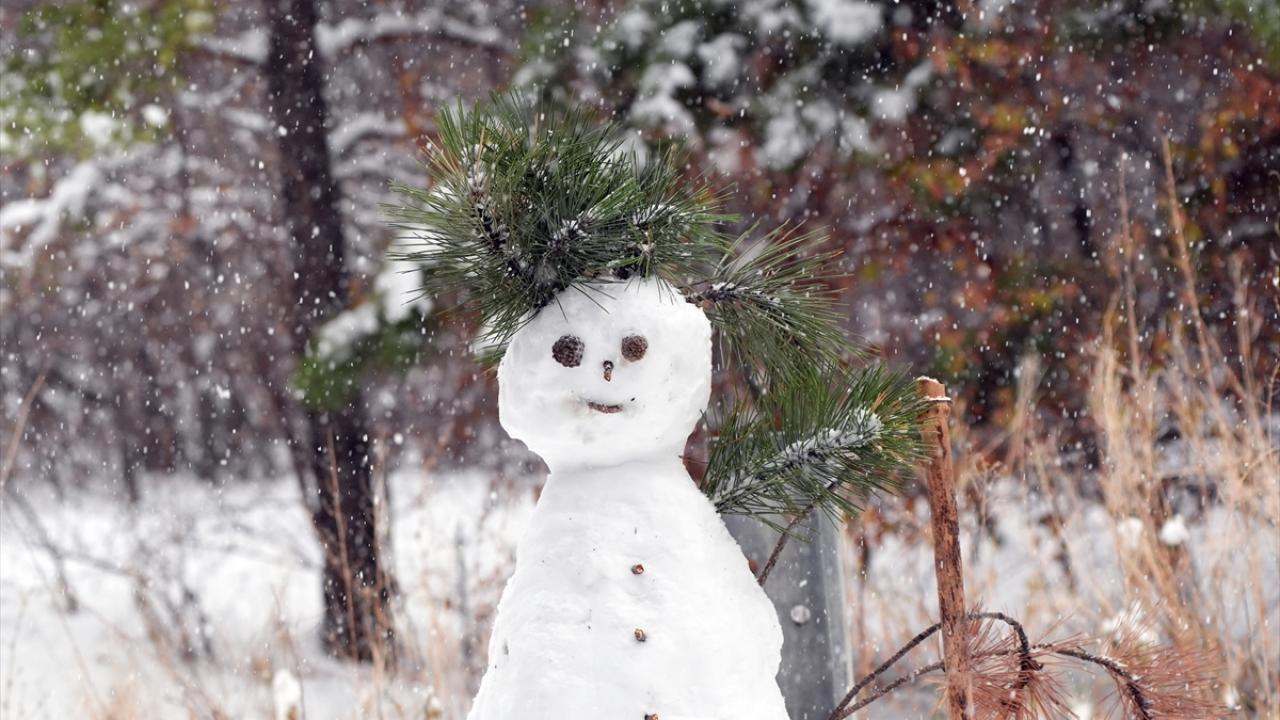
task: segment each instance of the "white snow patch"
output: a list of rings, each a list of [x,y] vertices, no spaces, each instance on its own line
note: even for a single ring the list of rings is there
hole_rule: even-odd
[[[694,86],[696,79],[691,69],[682,62],[673,62],[667,65],[657,64],[647,67],[639,83],[638,97],[630,111],[632,119],[640,126],[651,127],[661,126],[671,134],[689,136],[696,133],[696,125],[691,112],[675,97],[676,91]]]
[[[746,38],[736,33],[724,33],[698,46],[696,53],[703,64],[703,80],[709,86],[715,88],[725,86],[736,80],[743,69],[740,53],[747,43]]]
[[[860,0],[807,0],[814,21],[818,26],[823,35],[834,43],[846,46],[854,46],[867,40],[883,27],[883,12],[880,5]]]
[[[1158,537],[1163,544],[1170,546],[1177,546],[1186,543],[1190,537],[1190,532],[1183,517],[1179,514],[1175,514],[1164,522],[1159,532]]]
[[[144,121],[148,124],[154,127],[163,127],[168,121],[169,114],[167,110],[159,105],[153,103],[149,103],[143,107],[141,111]]]
[[[645,41],[648,34],[653,28],[653,20],[647,13],[638,8],[633,8],[621,14],[616,21],[614,34],[618,36],[626,47],[633,50],[640,47]]]
[[[86,111],[80,115],[79,122],[82,133],[96,146],[101,147],[109,145],[113,140],[121,124],[109,114],[92,111]]]
[[[286,668],[277,669],[272,680],[272,690],[275,720],[302,720],[302,687],[296,676]]]
[[[316,353],[321,357],[337,362],[347,359],[357,344],[364,339],[376,333],[380,325],[377,303],[364,302],[339,314],[319,328],[316,334]]]
[[[402,118],[389,118],[380,113],[358,113],[340,125],[328,136],[330,150],[335,155],[343,154],[361,140],[367,137],[376,136],[387,138],[403,138],[409,133]]]
[[[318,639],[321,610],[320,551],[294,480],[210,483],[183,477],[157,478],[134,508],[92,489],[60,501],[50,493],[30,491],[27,498],[54,543],[66,553],[68,580],[82,607],[67,613],[50,559],[21,513],[0,513],[0,663],[5,717],[74,718],[103,715],[114,700],[123,715],[140,718],[214,717],[273,718],[296,701],[308,720],[329,720],[386,715],[426,718],[463,718],[479,671],[470,646],[482,647],[500,583],[510,571],[514,546],[530,517],[532,484],[523,478],[504,480],[473,473],[433,476],[408,468],[390,473],[389,515],[394,518],[387,558],[401,589],[393,616],[407,649],[400,670],[383,675],[327,657]],[[159,631],[178,633],[177,619],[189,624],[190,638],[210,644],[215,655],[181,658],[181,649],[158,646],[137,602],[141,593],[166,617],[180,609]],[[415,467],[419,459],[405,457],[404,468]]]
[[[911,70],[898,88],[879,90],[872,98],[872,112],[878,119],[895,122],[902,122],[917,107],[919,91],[933,75],[932,62],[926,61]]]
[[[84,215],[90,194],[103,182],[103,174],[97,164],[90,160],[77,165],[63,178],[55,183],[47,198],[27,198],[6,203],[0,209],[0,266],[29,267],[37,252],[55,239],[63,221]],[[30,232],[21,248],[17,247],[16,233],[29,228]]]
[[[1145,532],[1145,523],[1140,518],[1134,517],[1126,517],[1117,523],[1116,528],[1116,532],[1120,545],[1127,550],[1131,550],[1139,548],[1142,541],[1142,537]]]
[[[666,55],[675,59],[684,59],[692,55],[702,31],[702,23],[695,20],[685,20],[674,25],[664,31],[661,43],[661,51]]]

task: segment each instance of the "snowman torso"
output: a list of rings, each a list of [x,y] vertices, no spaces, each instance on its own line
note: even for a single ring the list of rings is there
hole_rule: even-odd
[[[552,471],[517,553],[516,567],[498,606],[486,672],[469,716],[471,720],[645,720],[785,720],[786,714],[776,681],[782,638],[776,614],[710,502],[696,488],[680,461],[684,443],[706,405],[710,379],[710,328],[705,316],[659,279],[565,291],[513,338],[499,371],[501,421],[508,432],[542,456]]]
[[[774,609],[754,581],[741,552],[708,501],[700,494],[677,459],[664,464],[632,463],[598,473],[552,475],[517,554],[517,566],[499,604],[486,673],[471,716],[475,720],[506,718],[677,718],[781,720],[787,716],[775,681],[782,638]]]

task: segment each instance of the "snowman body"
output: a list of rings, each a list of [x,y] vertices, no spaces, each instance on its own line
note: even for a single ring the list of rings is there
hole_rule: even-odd
[[[552,473],[517,550],[516,567],[498,605],[486,672],[469,716],[470,720],[645,720],[785,720],[786,712],[776,681],[782,637],[775,612],[711,503],[695,486],[680,460],[684,443],[706,406],[710,384],[711,327],[702,311],[661,280],[638,280],[567,290],[514,336],[499,370],[501,420],[507,431],[543,457]]]

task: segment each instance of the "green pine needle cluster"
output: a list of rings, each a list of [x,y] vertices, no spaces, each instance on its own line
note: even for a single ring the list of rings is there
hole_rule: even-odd
[[[827,268],[833,267],[836,253],[819,251],[824,236],[817,233],[796,233],[782,228],[752,241],[753,230],[744,233],[690,297],[695,301],[711,303],[710,317],[716,329],[726,364],[742,366],[758,383],[777,384],[803,377],[816,363],[827,367],[845,358],[862,356],[863,350],[844,333],[830,288],[824,281],[833,279]]]
[[[644,162],[627,152],[616,130],[596,123],[583,109],[555,110],[527,103],[519,95],[503,95],[470,111],[460,107],[440,113],[439,144],[427,152],[427,171],[436,183],[428,189],[397,187],[406,203],[389,208],[393,223],[411,236],[404,258],[430,267],[427,292],[436,294],[460,287],[468,289],[466,303],[478,313],[489,344],[502,345],[536,312],[566,289],[594,281],[655,275],[681,287],[690,275],[720,259],[728,245],[715,226],[728,218],[717,212],[721,200],[705,183],[685,181],[677,154],[666,150]]]
[[[719,434],[712,443],[703,488],[722,513],[755,515],[780,527],[791,517],[817,510],[833,515],[855,512],[870,494],[894,488],[905,470],[916,465],[921,457],[920,418],[925,408],[913,381],[903,375],[875,366],[860,368],[813,368],[752,402],[741,398],[721,419]]]
[[[844,332],[828,283],[834,256],[820,251],[821,236],[790,231],[729,233],[725,227],[738,219],[722,211],[723,196],[703,178],[687,178],[681,154],[665,148],[643,159],[625,151],[620,130],[597,122],[584,110],[539,106],[511,93],[472,108],[447,109],[438,119],[439,140],[426,154],[430,188],[397,187],[405,202],[388,208],[393,224],[407,235],[399,258],[426,267],[424,293],[437,296],[462,292],[461,305],[478,315],[488,360],[496,360],[514,333],[563,291],[593,283],[657,276],[706,309],[717,332],[722,362],[745,371],[754,392],[723,414],[719,436],[713,439],[704,488],[722,512],[758,515],[773,523],[780,517],[818,510],[834,515],[853,510],[869,492],[888,487],[918,458],[920,406],[913,383],[879,369],[848,369],[861,350]]]

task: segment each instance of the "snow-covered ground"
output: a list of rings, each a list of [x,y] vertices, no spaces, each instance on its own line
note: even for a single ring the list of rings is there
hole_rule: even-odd
[[[61,500],[39,492],[27,498],[53,544],[65,552],[65,571],[79,610],[66,612],[55,565],[21,509],[7,498],[0,524],[0,715],[6,719],[71,718],[275,717],[273,691],[285,698],[296,679],[306,718],[463,718],[480,677],[494,604],[511,567],[515,543],[526,525],[538,483],[532,479],[500,480],[476,472],[435,476],[403,469],[389,478],[394,531],[390,550],[401,592],[395,621],[406,650],[394,674],[326,659],[316,639],[320,608],[318,552],[293,482],[281,480],[229,484],[219,488],[184,478],[159,478],[138,507],[131,509],[106,493],[73,495]],[[1060,623],[1054,635],[1106,633],[1108,619],[1127,609],[1116,547],[1133,539],[1098,506],[1077,505],[1058,534],[1051,532],[1043,499],[1005,481],[985,494],[994,532],[977,533],[977,516],[964,516],[968,590],[987,608],[1021,616],[1034,636]],[[850,534],[868,533],[866,581],[849,580],[848,595],[857,667],[884,657],[933,617],[934,594],[923,507],[889,498]],[[1227,645],[1255,642],[1280,625],[1280,538],[1275,527],[1256,528],[1252,549],[1226,547],[1216,538],[1240,533],[1240,519],[1213,512],[1164,529],[1164,540],[1185,543],[1213,607],[1239,614]],[[928,689],[872,706],[864,718],[928,717],[935,695]],[[1081,717],[1089,717],[1101,684],[1085,675],[1068,684]],[[1249,627],[1245,617],[1266,618],[1267,627]],[[1258,614],[1249,607],[1259,600],[1268,609]],[[1250,563],[1263,571],[1252,579]]]
[[[68,718],[273,717],[273,683],[285,694],[296,678],[307,718],[404,717],[455,717],[465,710],[483,655],[489,617],[534,500],[528,484],[509,485],[474,473],[431,478],[419,472],[397,472],[390,479],[394,526],[391,553],[401,592],[396,619],[406,650],[396,674],[331,661],[321,650],[316,630],[321,616],[318,551],[294,482],[278,481],[229,484],[219,488],[184,478],[163,478],[135,509],[102,494],[80,494],[61,501],[41,494],[29,499],[52,544],[64,551],[66,575],[79,609],[68,613],[54,566],[26,517],[10,499],[0,522],[0,715],[6,718]]]

